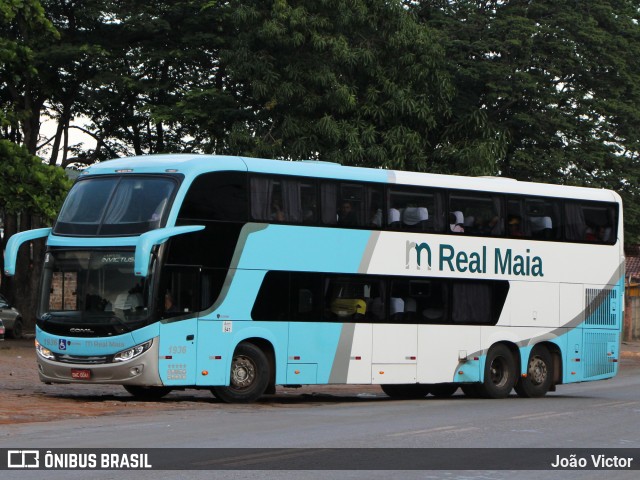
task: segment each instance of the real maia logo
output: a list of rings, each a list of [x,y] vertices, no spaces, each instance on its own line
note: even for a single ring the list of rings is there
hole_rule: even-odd
[[[439,272],[453,272],[478,274],[491,273],[498,275],[509,275],[539,277],[544,277],[542,257],[531,254],[528,248],[523,251],[518,251],[511,248],[494,248],[492,252],[487,246],[483,246],[477,251],[456,250],[454,246],[447,244],[441,244],[435,251],[437,258],[433,258],[431,246],[425,242],[421,243],[406,241],[406,270],[414,263],[418,270],[425,268],[430,271],[435,266]]]

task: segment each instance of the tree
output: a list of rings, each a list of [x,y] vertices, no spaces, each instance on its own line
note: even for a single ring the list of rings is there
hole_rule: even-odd
[[[640,152],[640,85],[640,32],[638,2],[630,0],[596,0],[587,2],[523,1],[470,1],[416,0],[405,2],[421,19],[423,23],[441,32],[454,81],[456,94],[453,102],[454,120],[443,128],[456,138],[469,132],[477,139],[483,131],[496,151],[494,173],[519,179],[608,188],[621,192],[626,204],[626,242],[637,242],[640,237],[638,176],[638,156]],[[468,129],[464,118],[477,118],[477,129]],[[444,163],[456,168],[461,165],[456,161],[448,162],[446,149]]]
[[[30,154],[27,149],[7,140],[0,140],[0,176],[3,180],[0,184],[0,203],[4,220],[4,235],[2,241],[2,251],[4,251],[8,238],[19,231],[39,227],[51,221],[57,213],[68,190],[70,183],[62,169],[44,165],[41,159]],[[25,320],[33,318],[34,308],[37,303],[38,284],[40,276],[42,255],[44,246],[42,242],[34,242],[31,251],[25,247],[19,258],[19,263],[16,275],[13,279],[4,276],[4,256],[0,262],[2,277],[1,287],[3,291],[22,313]]]
[[[233,1],[217,8],[222,20],[224,47],[220,50],[219,80],[189,91],[180,105],[185,111],[181,122],[193,125],[203,150],[289,159],[315,158],[347,164],[424,170],[431,169],[429,133],[445,117],[450,116],[449,101],[451,90],[443,53],[431,31],[417,24],[400,3],[383,0],[368,1],[324,0],[289,2]]]
[[[7,0],[0,5],[0,100],[2,107],[0,114],[0,124],[2,128],[0,136],[25,145],[29,152],[36,153],[40,124],[40,114],[47,97],[44,91],[47,87],[47,79],[43,72],[39,70],[39,58],[38,53],[42,47],[56,37],[57,33],[45,16],[40,2],[36,0]]]

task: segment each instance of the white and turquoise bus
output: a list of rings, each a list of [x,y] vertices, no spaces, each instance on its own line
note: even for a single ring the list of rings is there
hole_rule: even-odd
[[[275,391],[275,385],[338,384],[379,384],[390,397],[411,398],[452,395],[460,386],[467,396],[506,397],[513,389],[522,397],[538,397],[562,384],[611,378],[617,373],[623,306],[624,270],[621,198],[613,191],[520,182],[508,179],[463,177],[348,167],[315,161],[281,161],[222,156],[168,155],[116,159],[89,167],[74,184],[53,227],[14,234],[6,251],[6,274],[13,275],[19,244],[44,236],[47,244],[36,330],[36,344],[40,379],[46,383],[119,383],[135,396],[159,398],[173,389],[207,388],[225,402],[248,402]]]

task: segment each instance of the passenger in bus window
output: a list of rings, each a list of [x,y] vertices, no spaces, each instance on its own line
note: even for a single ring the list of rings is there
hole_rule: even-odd
[[[390,208],[388,212],[388,227],[391,229],[399,229],[401,225],[400,218],[400,211],[396,208]]]
[[[612,231],[611,227],[605,226],[599,226],[598,229],[598,241],[603,242],[609,242],[610,240],[611,235]]]
[[[179,311],[177,307],[174,302],[173,296],[170,292],[166,292],[164,300],[164,309],[165,313],[178,313]]]
[[[599,241],[599,239],[595,232],[593,227],[588,225],[585,230],[585,240],[589,242],[594,242]]]
[[[271,209],[271,220],[279,222],[285,221],[285,214],[283,208],[282,210],[280,199],[274,198],[272,202]]]
[[[357,224],[357,220],[355,212],[353,210],[351,202],[345,200],[340,207],[338,214],[338,224],[343,225],[352,226]]]
[[[370,225],[368,225],[372,228],[381,228],[382,224],[382,210],[374,207],[373,211],[370,218]]]
[[[509,236],[516,237],[522,237],[523,233],[521,229],[521,224],[520,217],[516,216],[511,216],[508,222]]]
[[[463,226],[464,222],[464,214],[460,211],[455,211],[450,213],[450,230],[455,233],[462,233],[465,231]]]

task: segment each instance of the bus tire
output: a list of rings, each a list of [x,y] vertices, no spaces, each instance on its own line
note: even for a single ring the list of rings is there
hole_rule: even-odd
[[[484,381],[481,388],[484,397],[494,399],[505,398],[509,396],[516,383],[516,363],[510,350],[505,345],[499,344],[492,347],[489,351],[486,360],[484,374]]]
[[[385,394],[394,399],[418,399],[426,397],[430,393],[429,385],[421,384],[385,384],[380,386]]]
[[[230,386],[225,386],[213,387],[212,392],[218,399],[226,403],[250,403],[255,401],[263,395],[268,387],[270,376],[270,368],[268,359],[262,350],[254,344],[248,343],[241,343],[237,347],[234,353],[232,361],[230,379]]]
[[[452,396],[458,389],[460,385],[453,383],[443,383],[441,384],[434,384],[430,386],[429,390],[432,395],[437,398],[448,398]]]
[[[172,389],[169,387],[147,386],[123,385],[124,389],[129,393],[135,397],[140,400],[145,400],[149,401],[158,400],[170,393]]]
[[[551,354],[545,346],[537,345],[532,350],[527,365],[526,377],[521,377],[515,387],[516,392],[520,397],[529,398],[543,397],[549,391],[552,386],[553,380],[553,359]]]

